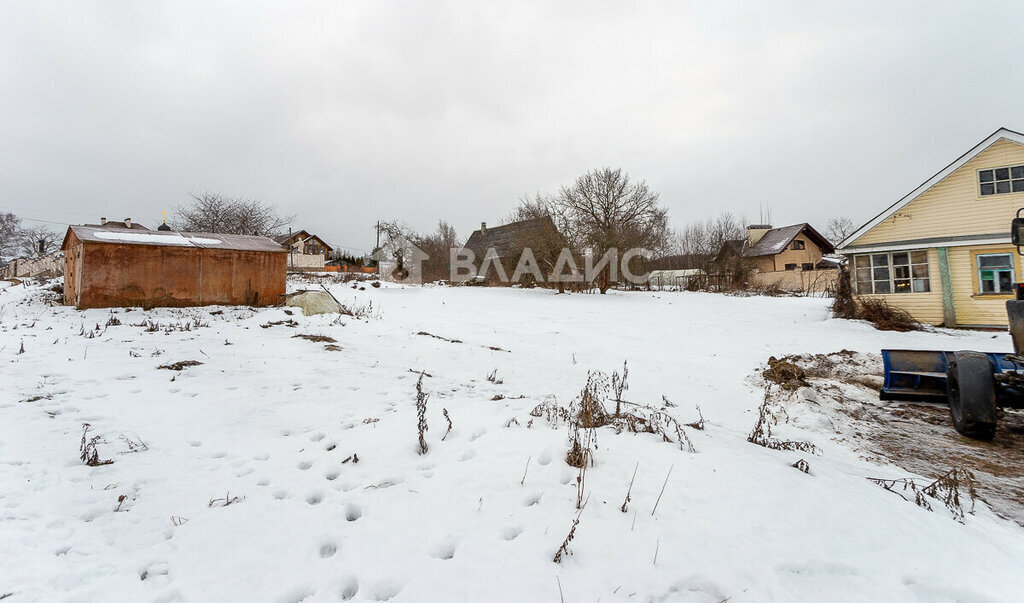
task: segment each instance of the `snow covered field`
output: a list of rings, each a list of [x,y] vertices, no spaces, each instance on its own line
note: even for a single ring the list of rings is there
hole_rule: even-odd
[[[0,288],[0,598],[7,601],[300,601],[373,600],[415,601],[1015,601],[1024,593],[1024,530],[981,505],[960,524],[939,503],[931,513],[864,478],[905,478],[907,470],[866,460],[826,430],[780,423],[777,433],[816,444],[819,454],[772,450],[746,442],[765,394],[753,375],[771,356],[901,347],[1010,350],[1008,335],[976,332],[884,333],[860,323],[827,319],[826,300],[806,298],[741,298],[699,293],[624,293],[559,295],[543,290],[385,286],[360,290],[336,283],[331,290],[343,303],[374,304],[370,319],[239,308],[80,311],[45,303],[57,296],[35,285]],[[694,421],[700,404],[707,429],[686,429],[696,454],[652,435],[598,429],[594,466],[585,474],[586,507],[577,512],[577,470],[565,462],[569,433],[529,414],[544,401],[566,405],[581,392],[589,371],[618,371],[629,363],[627,400],[666,408],[683,423]],[[421,370],[427,401],[428,454],[418,453],[415,384]],[[98,458],[114,463],[89,468],[78,459],[83,422],[99,437]],[[579,522],[561,564],[551,561],[579,514]],[[157,366],[188,360],[203,363],[176,371]],[[626,513],[620,511],[632,476],[638,466]],[[294,335],[322,335],[337,341],[311,341]],[[126,438],[149,448],[132,454]],[[790,466],[803,457],[811,473]]]

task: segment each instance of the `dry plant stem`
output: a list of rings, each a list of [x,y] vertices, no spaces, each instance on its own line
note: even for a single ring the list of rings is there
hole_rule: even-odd
[[[532,460],[532,456],[529,456],[526,465],[523,477],[521,481],[521,485],[524,485],[525,479],[527,475],[530,461]]]
[[[656,548],[652,565],[656,565],[657,558],[660,545],[660,537],[656,542]]]
[[[621,507],[621,512],[627,512],[627,505],[631,500],[631,491],[635,478],[638,469],[639,463],[637,462],[623,503]]]
[[[448,427],[445,434],[441,439],[443,442],[449,434],[453,427],[453,424],[448,413],[447,409],[443,408],[443,415],[446,420],[448,424]]]
[[[428,429],[426,418],[426,403],[430,395],[422,391],[422,384],[424,373],[421,372],[416,385],[416,405],[418,421],[419,454],[425,454],[428,450],[428,446],[423,435]]]
[[[659,504],[672,471],[675,465],[672,465],[667,473],[665,481],[657,499],[651,514],[653,517]]]

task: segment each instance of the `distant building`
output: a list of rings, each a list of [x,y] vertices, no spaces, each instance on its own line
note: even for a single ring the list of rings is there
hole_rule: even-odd
[[[287,266],[289,271],[324,271],[327,256],[333,248],[317,236],[311,234],[304,230],[300,231],[274,237],[275,241],[288,249],[288,261]]]
[[[61,274],[64,264],[64,255],[58,251],[45,255],[34,257],[17,257],[12,259],[0,269],[0,278],[45,277],[55,277]]]
[[[837,266],[828,262],[822,263],[823,257],[834,252],[834,247],[830,242],[807,223],[803,223],[773,229],[770,225],[748,225],[746,238],[725,242],[714,261],[715,268],[722,274],[742,276],[747,278],[749,284],[756,287],[775,286],[788,290],[820,292],[834,288],[838,275]]]
[[[481,223],[481,228],[473,232],[464,245],[464,249],[472,251],[475,259],[474,264],[479,272],[484,260],[492,250],[507,276],[511,277],[525,248],[530,248],[541,267],[542,272],[547,272],[543,267],[543,259],[548,256],[556,257],[563,246],[564,242],[553,221],[549,216],[515,222],[494,227],[488,227],[486,223]],[[495,274],[489,270],[487,275],[481,275],[493,280]]]
[[[80,308],[131,306],[149,307],[164,306],[192,306],[218,304],[265,306],[279,304],[285,291],[286,249],[267,237],[203,233],[188,233],[145,229],[127,219],[120,223],[103,221],[98,225],[69,226],[61,247],[64,253],[65,303]]]

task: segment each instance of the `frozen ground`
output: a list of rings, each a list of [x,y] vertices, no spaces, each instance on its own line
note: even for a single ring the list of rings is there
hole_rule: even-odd
[[[766,449],[746,442],[765,394],[755,375],[769,356],[851,350],[872,354],[882,347],[1010,349],[1008,335],[964,332],[880,333],[863,324],[828,319],[824,299],[738,298],[696,293],[561,295],[539,290],[366,287],[363,291],[336,284],[332,289],[342,303],[373,304],[371,319],[288,315],[284,309],[78,310],[46,304],[56,296],[39,287],[9,286],[0,290],[0,595],[4,600],[443,601],[789,601],[854,600],[1015,601],[1024,590],[1024,529],[981,505],[960,524],[941,505],[929,512],[864,478],[904,478],[909,471],[840,438],[828,422],[780,420],[776,434],[814,443],[818,454]],[[577,470],[566,464],[567,432],[529,414],[542,401],[566,405],[581,392],[589,370],[618,371],[629,360],[627,400],[660,406],[664,397],[677,406],[666,409],[684,423],[697,420],[696,403],[707,420],[706,430],[687,429],[696,454],[653,436],[601,429],[584,487],[589,499],[561,564],[551,561],[577,517]],[[415,381],[425,370],[429,453],[417,455]],[[114,463],[88,468],[78,458],[83,422],[99,437],[98,456]],[[176,371],[157,367],[187,359],[203,363]],[[149,448],[130,454],[122,435]],[[637,465],[627,513],[620,509]],[[311,341],[294,335],[323,335],[337,341]],[[811,473],[790,466],[803,457]],[[445,408],[454,426],[446,436]]]

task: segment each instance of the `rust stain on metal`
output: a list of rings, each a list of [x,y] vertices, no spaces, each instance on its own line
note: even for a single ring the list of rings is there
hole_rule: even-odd
[[[82,241],[70,228],[64,242],[65,259],[65,303],[81,308],[137,306],[142,307],[211,305],[215,304],[265,306],[279,304],[285,292],[286,252],[270,250],[211,249],[207,247],[147,245]]]

